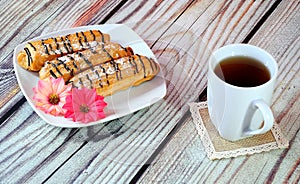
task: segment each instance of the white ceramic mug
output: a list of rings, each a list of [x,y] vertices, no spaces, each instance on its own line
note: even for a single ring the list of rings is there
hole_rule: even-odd
[[[222,137],[227,140],[234,141],[258,134],[263,134],[272,128],[274,122],[274,118],[270,106],[278,69],[278,65],[272,56],[264,50],[255,46],[247,44],[231,44],[218,49],[213,53],[209,60],[207,97],[209,114],[212,122],[215,126]],[[270,74],[270,80],[261,85],[253,87],[238,87],[225,82],[216,75],[214,71],[215,67],[224,59],[230,57],[235,57],[237,56],[244,56],[253,58],[266,66]]]

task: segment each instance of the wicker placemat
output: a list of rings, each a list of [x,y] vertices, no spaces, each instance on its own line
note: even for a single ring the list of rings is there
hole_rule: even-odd
[[[272,129],[265,134],[257,135],[234,142],[228,141],[220,137],[218,132],[212,123],[209,116],[206,102],[201,102],[199,103],[194,103],[190,104],[190,109],[192,114],[193,120],[199,135],[207,153],[207,155],[211,160],[218,159],[226,158],[235,157],[242,155],[248,155],[262,152],[280,148],[287,148],[289,144],[285,137],[282,134],[277,124],[275,122]]]

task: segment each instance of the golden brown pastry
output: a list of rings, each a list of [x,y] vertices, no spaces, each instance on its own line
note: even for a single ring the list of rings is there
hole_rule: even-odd
[[[47,61],[42,69],[40,70],[39,75],[41,79],[46,78],[50,76],[57,78],[58,77],[62,77],[66,82],[72,77],[78,73],[95,66],[108,61],[128,56],[133,55],[133,50],[129,47],[124,48],[119,43],[107,42],[109,43],[99,44],[95,47],[86,50],[71,54],[66,55],[50,61]]]
[[[18,62],[20,66],[28,70],[33,71],[39,71],[42,67],[46,61],[55,59],[61,56],[83,50],[87,49],[96,45],[97,42],[106,42],[110,41],[110,36],[107,34],[105,34],[98,30],[89,30],[89,31],[73,33],[68,35],[45,39],[34,41],[29,42],[25,45],[24,50],[19,53],[17,57]]]
[[[85,71],[78,74],[73,77],[70,81],[74,87],[80,88],[84,87],[91,88],[95,88],[98,95],[106,96],[111,95],[118,91],[127,89],[129,87],[138,85],[145,81],[151,80],[159,71],[159,65],[152,59],[144,56],[138,55],[132,55],[134,56],[124,57],[119,59],[106,62]]]

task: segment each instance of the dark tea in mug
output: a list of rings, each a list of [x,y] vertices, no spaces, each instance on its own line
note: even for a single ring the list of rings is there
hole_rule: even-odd
[[[261,85],[265,83],[270,80],[271,76],[269,71],[265,65],[253,58],[244,56],[237,56],[233,57],[229,57],[224,59],[215,67],[214,71],[217,76],[225,82],[235,86],[242,87],[253,87]]]

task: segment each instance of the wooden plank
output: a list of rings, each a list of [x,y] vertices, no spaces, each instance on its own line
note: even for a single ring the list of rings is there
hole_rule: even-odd
[[[12,153],[10,152],[16,153],[10,149],[13,147],[4,148],[5,154],[1,155],[1,160],[4,166],[10,165],[8,167],[16,169],[17,177],[7,172],[2,172],[0,178],[7,178],[10,182],[23,181],[29,180],[30,181],[39,181],[45,179],[49,176],[44,174],[45,172],[54,171],[63,163],[61,157],[64,157],[65,160],[73,154],[74,150],[79,149],[82,145],[86,144],[85,139],[81,139],[79,143],[81,145],[75,145],[72,141],[68,142],[73,146],[68,146],[68,145],[55,140],[54,136],[48,140],[54,141],[54,144],[51,144],[51,147],[48,147],[43,144],[43,140],[37,138],[38,143],[33,141],[33,146],[29,148],[43,154],[39,157],[45,160],[36,159],[34,163],[31,163],[31,166],[25,165],[20,167],[19,162],[22,163],[31,162],[31,158],[27,160],[27,157],[35,154],[34,151],[29,153],[26,157],[24,153],[24,155],[20,155],[13,161],[9,159]],[[12,120],[7,120],[1,127],[6,136],[3,139],[1,145],[7,145],[12,144],[8,141],[13,139],[9,136],[26,137],[33,133],[30,131],[21,131],[25,128],[21,126],[27,126],[26,130],[31,130],[33,125],[42,127],[46,124],[38,118],[36,114],[32,114],[33,118],[30,119],[29,124],[24,123],[21,121],[15,121],[20,114],[13,114]],[[50,136],[59,134],[58,132],[64,132],[60,134],[60,135],[62,139],[67,139],[69,132],[64,129],[56,128],[54,129],[49,129]],[[64,11],[67,12],[77,12],[82,11],[82,7],[78,6],[75,9],[69,8],[73,11]],[[17,145],[21,146],[24,144],[29,144],[26,140],[23,142],[17,142],[18,145],[14,144],[16,148],[21,148]],[[46,163],[54,157],[56,162],[51,162],[50,167]],[[46,31],[56,29],[50,25]],[[66,145],[70,153],[62,148]],[[12,132],[22,132],[21,135],[15,134]],[[29,104],[25,103],[24,107],[29,108]],[[59,154],[57,157],[56,152],[56,148],[61,148],[57,151]],[[1,170],[5,170],[7,167],[1,167]],[[99,125],[97,131],[102,130]],[[76,134],[76,135],[81,136],[81,132]],[[77,140],[78,139],[75,135],[73,139]],[[36,174],[36,170],[42,171]],[[41,147],[43,148],[39,148],[39,144],[44,146]],[[68,17],[66,14],[61,17]],[[84,128],[79,131],[83,131],[85,133]],[[63,21],[65,19],[57,19]],[[69,21],[77,21],[72,19]],[[12,123],[15,126],[11,126]],[[87,139],[90,139],[89,135]],[[61,151],[64,154],[60,154]],[[11,172],[11,169],[7,170]],[[37,175],[38,177],[32,177]],[[60,24],[61,22],[56,23]],[[21,112],[23,108],[22,106]],[[42,174],[42,178],[40,174]]]
[[[45,25],[43,26],[49,19],[51,20],[51,16],[55,16],[60,9],[65,3],[62,1],[49,2],[45,1],[18,1],[16,2],[12,1],[8,1],[11,3],[4,5],[5,7],[1,12],[1,20],[4,24],[1,24],[1,31],[0,33],[2,40],[0,44],[0,54],[1,52],[0,60],[3,67],[3,65],[7,67],[12,66],[12,62],[6,64],[3,60],[9,57],[9,54],[11,54],[15,46],[27,39],[41,33],[35,33],[35,31],[40,31],[39,26],[45,27]]]
[[[13,100],[19,100],[21,95],[23,95],[19,93],[20,90],[17,83],[13,68],[12,55],[14,47],[23,41],[36,31],[40,31],[45,27],[41,25],[48,20],[43,18],[46,14],[50,16],[57,11],[57,9],[61,6],[63,2],[57,1],[53,3],[48,3],[45,1],[34,2],[28,1],[8,1],[2,5],[3,9],[1,9],[1,23],[2,21],[0,32],[2,42],[0,44],[0,108],[1,108],[0,113],[1,117],[16,101]],[[15,96],[20,96],[16,99]],[[41,26],[41,29],[38,28]]]
[[[277,85],[274,94],[272,108],[277,121],[290,143],[289,149],[283,150],[276,150],[269,152],[248,156],[243,156],[238,158],[210,161],[205,155],[204,148],[198,136],[191,118],[186,121],[182,128],[174,136],[166,147],[164,148],[146,171],[139,181],[139,183],[226,183],[230,182],[239,183],[298,183],[300,178],[299,173],[300,153],[299,149],[300,143],[300,114],[299,110],[300,106],[300,66],[299,62],[300,54],[300,43],[299,20],[300,16],[299,9],[299,2],[295,1],[282,1],[272,14],[262,26],[250,41],[250,43],[261,47],[265,49],[273,55],[279,64],[279,73]]]
[[[69,136],[71,136],[73,131],[70,129],[62,129],[47,125],[35,114],[29,104],[25,103],[19,110],[15,112],[13,117],[9,118],[6,122],[1,125],[0,132],[0,168],[1,172],[0,177],[1,182],[8,183],[21,183],[25,182],[27,178],[34,174],[34,169],[39,168],[41,163],[47,163],[47,157],[52,154],[56,155],[54,151],[67,141]],[[75,150],[63,148],[68,155],[68,150],[72,152]],[[75,146],[76,142],[71,143]],[[39,180],[44,178],[40,177]],[[37,177],[35,181],[38,181]]]
[[[0,147],[0,162],[9,168],[1,167],[1,171],[16,169],[17,176],[7,172],[1,172],[0,178],[12,182],[22,181],[33,182],[47,179],[48,182],[95,182],[99,181],[122,182],[129,181],[150,156],[161,142],[176,125],[184,112],[188,110],[186,103],[195,99],[205,86],[205,71],[204,66],[196,62],[194,56],[203,56],[197,48],[200,44],[205,49],[208,45],[189,41],[200,36],[198,35],[190,36],[190,29],[200,28],[199,33],[213,31],[209,35],[214,35],[217,27],[215,23],[221,19],[219,13],[224,11],[223,6],[232,8],[237,6],[236,2],[218,1],[211,3],[207,1],[196,2],[185,11],[186,3],[176,1],[177,8],[172,8],[173,14],[170,10],[166,17],[164,11],[153,11],[148,15],[168,20],[168,33],[162,23],[156,28],[154,23],[151,28],[146,25],[135,26],[139,34],[146,30],[156,30],[164,34],[163,41],[159,42],[152,41],[162,37],[158,35],[151,37],[156,39],[146,41],[154,44],[153,48],[162,64],[168,84],[168,95],[160,102],[150,107],[133,114],[106,124],[82,129],[72,133],[69,129],[49,128],[35,114],[31,115],[27,123],[23,123],[17,119],[16,113],[0,127],[6,132],[1,142],[5,147]],[[244,21],[240,21],[228,31],[228,35],[225,41],[232,39],[244,38],[253,25],[263,14],[272,3],[269,2],[243,4],[232,14],[232,18],[244,17]],[[163,2],[146,7],[153,10],[169,10],[170,2]],[[190,23],[183,27],[172,23],[182,16],[181,23],[191,16]],[[22,151],[22,155],[17,155],[16,149],[20,149],[31,142],[32,146]],[[119,11],[124,15],[133,15],[129,5],[125,5],[126,11]],[[25,138],[34,133],[30,130],[35,130],[34,135],[38,135],[36,141]],[[194,52],[188,53],[188,49],[180,48],[186,39],[187,46]],[[14,147],[10,146],[12,140],[21,140],[21,136],[23,141],[14,143]],[[230,33],[233,28],[247,31]],[[26,102],[20,109],[20,113],[25,108],[29,108]],[[181,31],[182,34],[175,35],[174,31]],[[203,14],[198,14],[197,9],[202,10]],[[200,19],[204,20],[202,24],[196,21]],[[225,29],[227,25],[222,25],[221,31]],[[147,10],[140,9],[141,14]],[[219,40],[211,43],[219,44]],[[112,23],[119,21],[111,19]],[[173,19],[168,19],[172,15]],[[206,18],[201,18],[204,14]],[[45,172],[50,174],[45,176]]]
[[[174,34],[175,30],[184,33],[188,33],[191,26],[199,18],[195,14],[197,9],[205,5],[200,3],[195,3],[187,13],[182,14],[182,23],[188,16],[196,18],[190,20],[190,26],[183,27],[176,25],[176,21],[166,32],[159,29],[164,27],[155,27],[155,24],[150,28],[166,34],[158,38],[164,38],[162,42],[152,42],[148,40],[151,43],[156,43],[152,48],[156,53],[160,62],[162,62],[168,84],[168,94],[164,100],[147,109],[142,110],[135,114],[110,123],[109,125],[113,127],[121,127],[102,148],[101,142],[91,140],[52,175],[47,181],[53,183],[60,181],[63,176],[73,176],[70,178],[64,178],[63,182],[118,182],[128,182],[135,174],[141,166],[147,159],[159,144],[168,134],[180,119],[182,115],[187,109],[186,103],[190,100],[195,99],[205,86],[205,82],[204,78],[205,74],[204,66],[196,62],[194,56],[188,53],[184,55],[187,51],[185,48],[190,46],[194,53],[191,53],[201,56],[200,51],[196,52],[196,47],[200,45],[198,42],[192,43],[181,49],[181,45],[186,38],[188,42],[195,37],[188,34]],[[271,4],[268,2],[260,2],[262,3],[246,4],[239,6],[232,17],[241,17],[246,20],[237,23],[234,27],[244,31],[246,30],[250,31],[253,25],[263,14]],[[221,6],[228,3],[217,1],[210,5],[207,9],[203,7],[203,11],[207,10],[205,19],[212,20],[204,22],[204,28],[210,29],[211,22],[217,21],[218,14],[211,14],[211,10],[220,7],[219,12],[224,9]],[[240,32],[235,32],[231,35],[228,28],[228,39],[243,39]],[[136,30],[149,29],[148,23],[144,25],[136,26]],[[238,6],[233,2],[227,6],[233,9]],[[97,135],[104,132],[100,129],[94,137],[97,141]],[[247,21],[246,17],[241,16],[247,13],[247,17],[252,21]],[[193,83],[187,83],[184,87],[185,81],[192,81]],[[225,29],[226,25],[222,25],[221,30]],[[162,9],[159,5],[156,9]],[[200,24],[195,24],[197,28]],[[143,33],[143,31],[138,31],[138,33]],[[257,8],[257,14],[254,13]],[[138,21],[140,24],[144,21]],[[125,15],[121,10],[122,15]],[[95,127],[96,131],[99,128]],[[122,126],[119,125],[121,121]]]

